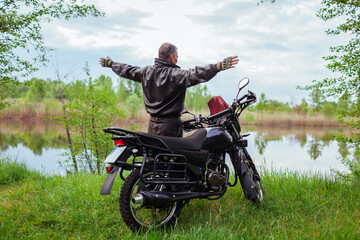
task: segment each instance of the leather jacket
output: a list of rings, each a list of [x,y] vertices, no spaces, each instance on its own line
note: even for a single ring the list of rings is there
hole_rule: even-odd
[[[204,66],[198,66],[192,69],[186,70],[181,69],[180,67],[163,59],[155,58],[155,64],[150,66],[141,67],[115,62],[111,65],[112,70],[118,75],[125,78],[138,82],[142,84],[144,102],[147,111],[151,116],[156,117],[172,118],[179,117],[184,107],[186,88],[202,83],[206,82],[213,78],[218,72],[216,64],[212,64]]]

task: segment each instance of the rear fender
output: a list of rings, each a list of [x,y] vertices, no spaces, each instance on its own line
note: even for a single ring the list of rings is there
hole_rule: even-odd
[[[115,178],[120,168],[119,166],[115,166],[110,173],[109,172],[102,186],[100,194],[103,195],[110,195],[111,193],[112,188],[114,181]]]

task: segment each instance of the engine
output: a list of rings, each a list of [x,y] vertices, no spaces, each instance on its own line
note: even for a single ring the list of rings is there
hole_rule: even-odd
[[[207,165],[206,179],[208,187],[215,190],[219,190],[226,182],[226,177],[225,170],[226,164],[224,163],[225,159],[225,157],[223,153],[214,153],[211,158]]]
[[[208,169],[206,176],[207,181],[209,185],[216,187],[219,187],[225,184],[226,181],[225,174],[222,174],[217,171],[209,170]]]

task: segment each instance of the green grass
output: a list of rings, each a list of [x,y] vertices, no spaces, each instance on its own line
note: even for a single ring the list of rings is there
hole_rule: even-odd
[[[360,239],[360,190],[352,185],[330,180],[321,176],[291,173],[262,172],[265,195],[264,203],[254,204],[245,199],[239,186],[229,189],[223,198],[217,201],[199,200],[192,200],[189,205],[184,208],[175,227],[166,231],[155,230],[140,234],[131,232],[123,223],[118,209],[118,196],[121,183],[120,177],[116,179],[111,196],[100,196],[100,189],[105,176],[82,173],[64,176],[41,177],[25,168],[23,177],[0,183],[0,239],[163,239],[319,239]],[[0,174],[5,175],[8,169],[1,167]]]
[[[0,157],[0,186],[9,184],[23,180],[30,177],[42,177],[37,172],[31,171],[28,170],[24,163],[18,163],[18,162],[14,160],[10,160],[9,158],[5,157]]]

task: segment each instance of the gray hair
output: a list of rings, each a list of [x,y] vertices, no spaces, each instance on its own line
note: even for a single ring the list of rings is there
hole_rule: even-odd
[[[169,57],[176,52],[177,52],[177,47],[170,43],[164,43],[160,46],[159,51],[159,56],[157,56],[161,59],[167,60],[171,58]]]

